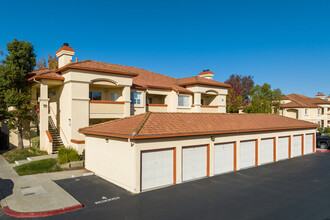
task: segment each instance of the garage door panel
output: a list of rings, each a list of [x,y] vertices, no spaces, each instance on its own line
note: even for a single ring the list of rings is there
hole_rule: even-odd
[[[274,156],[274,140],[273,138],[271,139],[262,139],[260,145],[260,163],[263,164],[273,162]]]
[[[182,159],[183,157],[182,164],[182,177],[183,181],[185,181],[200,178],[207,176],[207,146],[197,146],[193,147],[184,147],[182,150]]]
[[[173,168],[174,164],[173,159],[173,149],[168,150],[152,151],[142,152],[141,159],[141,189],[143,190],[162,186],[166,185],[173,184]]]
[[[313,134],[306,134],[305,137],[304,152],[306,154],[312,153],[313,151]]]
[[[293,136],[292,149],[292,157],[294,157],[301,156],[302,152],[301,153],[302,147],[302,136],[300,135],[295,135],[297,136]]]
[[[240,142],[240,168],[246,168],[250,167],[255,166],[255,149],[256,141],[243,141],[245,142]]]
[[[278,137],[277,154],[277,159],[280,160],[287,159],[289,156],[289,137],[280,137],[279,139]]]
[[[225,143],[223,144],[215,144],[214,149],[214,172],[215,174],[219,174],[229,172],[234,170],[234,143]]]

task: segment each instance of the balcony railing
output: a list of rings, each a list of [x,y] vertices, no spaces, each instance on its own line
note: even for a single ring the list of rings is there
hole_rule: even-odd
[[[208,105],[201,105],[201,112],[211,112],[215,113],[218,112],[218,106]]]
[[[167,104],[147,104],[147,111],[154,112],[167,112]]]
[[[119,101],[111,101],[95,100],[91,100],[90,103],[90,118],[114,118],[123,117],[124,113],[124,106],[125,102]]]

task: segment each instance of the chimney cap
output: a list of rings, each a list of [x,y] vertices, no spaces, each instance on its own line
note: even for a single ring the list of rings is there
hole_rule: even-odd
[[[69,46],[69,43],[63,43],[63,46]]]

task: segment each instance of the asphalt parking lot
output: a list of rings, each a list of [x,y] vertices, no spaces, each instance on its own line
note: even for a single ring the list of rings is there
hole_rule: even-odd
[[[78,179],[69,179],[56,182],[83,204],[84,208],[76,211],[46,218],[50,219],[292,219],[330,219],[330,192],[329,188],[330,182],[330,153],[318,153],[278,162],[249,169],[176,185],[134,195],[96,176],[82,177]]]

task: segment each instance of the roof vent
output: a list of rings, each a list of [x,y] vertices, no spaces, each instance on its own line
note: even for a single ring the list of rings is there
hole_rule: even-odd
[[[63,43],[63,46],[69,46],[69,43]]]
[[[204,69],[206,70],[203,70],[203,72],[207,72],[211,70],[208,69]]]

